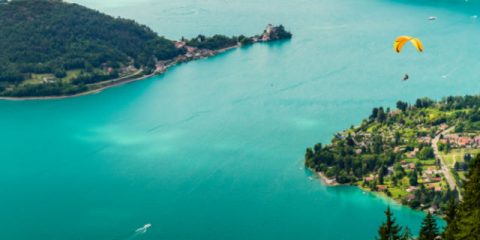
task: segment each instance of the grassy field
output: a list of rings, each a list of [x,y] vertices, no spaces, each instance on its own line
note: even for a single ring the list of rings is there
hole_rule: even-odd
[[[81,71],[79,70],[70,70],[72,71],[67,71],[67,76],[61,80],[64,82],[69,82],[74,79],[79,75]]]
[[[423,166],[432,166],[436,165],[436,161],[435,159],[421,160],[417,158],[408,158],[404,159],[406,163],[410,163],[421,164]]]
[[[51,79],[55,78],[53,74],[31,74],[31,78],[22,82],[21,85],[32,84],[39,84],[43,83],[44,79]]]
[[[51,81],[68,83],[78,76],[80,74],[80,70],[70,70],[72,71],[67,71],[67,76],[61,79],[56,78],[53,74],[31,74],[31,78],[26,80],[21,83],[21,85],[32,84],[42,84],[47,80]]]
[[[467,154],[471,154],[475,156],[480,153],[480,149],[453,149],[448,153],[441,152],[440,155],[443,160],[444,160],[448,167],[453,168],[456,161],[460,163],[464,162],[464,155]]]

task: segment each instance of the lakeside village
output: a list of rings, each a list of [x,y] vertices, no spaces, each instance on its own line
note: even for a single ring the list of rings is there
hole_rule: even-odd
[[[156,60],[154,72],[145,69],[137,68],[132,64],[120,69],[121,76],[124,76],[142,71],[151,74],[160,74],[165,72],[170,67],[177,64],[214,56],[230,49],[256,43],[288,39],[292,38],[292,34],[284,29],[283,25],[275,26],[271,24],[268,24],[263,33],[252,37],[246,37],[242,35],[238,37],[228,37],[221,35],[215,35],[211,37],[207,37],[200,35],[192,39],[187,39],[183,38],[178,41],[175,41],[175,48],[179,51],[183,53],[170,60]],[[108,68],[103,70],[110,74],[114,69]]]
[[[397,103],[397,110],[374,108],[369,118],[364,120],[359,126],[350,128],[335,135],[330,145],[323,146],[319,143],[312,148],[307,149],[305,159],[306,166],[317,172],[319,176],[329,185],[346,184],[356,185],[365,190],[378,192],[415,209],[419,209],[438,214],[443,214],[450,199],[462,199],[463,186],[470,162],[480,151],[480,96],[467,96],[465,97],[449,97],[437,102],[429,99],[419,99],[413,106],[401,101]]]
[[[203,58],[211,57],[230,49],[260,42],[267,42],[286,39],[290,39],[293,35],[284,29],[283,25],[275,26],[268,24],[263,33],[252,37],[246,37],[242,35],[238,37],[233,37],[229,38],[221,35],[215,35],[212,37],[208,38],[202,35],[199,35],[195,38],[188,40],[184,38],[175,42],[175,47],[185,53],[174,58],[176,59],[165,61],[157,61],[156,68],[156,73],[162,73],[173,63],[175,64]],[[135,69],[130,69],[127,71],[135,71]]]

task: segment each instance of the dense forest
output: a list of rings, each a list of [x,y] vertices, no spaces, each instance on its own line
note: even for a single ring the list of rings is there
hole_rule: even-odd
[[[182,50],[175,47],[174,42],[159,36],[150,29],[131,20],[112,17],[76,4],[67,3],[56,0],[16,0],[0,4],[0,48],[3,52],[0,56],[0,90],[4,91],[9,86],[15,86],[12,91],[6,91],[1,95],[47,95],[52,92],[72,92],[81,91],[87,81],[81,79],[89,79],[90,82],[97,81],[116,76],[121,69],[129,66],[154,69],[156,60],[170,59],[181,54]],[[24,80],[28,80],[43,74],[52,74],[52,78],[63,79],[80,78],[74,83],[63,81],[57,81],[45,86],[38,84],[32,84],[19,90]],[[74,76],[67,77],[71,70],[81,70],[81,74],[77,71]]]

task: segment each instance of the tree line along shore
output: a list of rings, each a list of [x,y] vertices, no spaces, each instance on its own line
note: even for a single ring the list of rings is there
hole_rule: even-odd
[[[0,96],[7,99],[24,98],[62,97],[79,95],[97,91],[112,86],[162,73],[175,64],[215,55],[229,49],[259,42],[266,42],[292,38],[292,34],[285,30],[283,26],[274,26],[269,24],[263,33],[252,37],[240,36],[229,37],[222,35],[207,36],[201,35],[191,39],[170,40],[158,35],[148,27],[127,19],[115,18],[80,5],[56,0],[40,0],[34,1],[14,0],[0,4],[0,47],[2,51],[0,58]]]

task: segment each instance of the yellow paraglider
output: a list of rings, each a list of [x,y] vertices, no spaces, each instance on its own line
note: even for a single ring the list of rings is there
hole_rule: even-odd
[[[416,51],[423,52],[423,50],[424,50],[422,42],[417,38],[416,38],[409,36],[401,36],[397,38],[394,43],[394,50],[399,54],[403,47],[407,42],[411,42],[413,46],[418,50]]]

